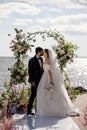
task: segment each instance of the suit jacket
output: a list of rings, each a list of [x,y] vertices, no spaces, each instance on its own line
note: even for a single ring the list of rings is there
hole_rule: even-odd
[[[28,66],[29,80],[28,80],[31,84],[31,82],[35,82],[37,86],[39,82],[43,73],[43,67],[41,68],[37,57],[35,56],[29,60],[28,65]],[[42,61],[42,67],[43,65],[43,60],[40,56],[41,63]]]

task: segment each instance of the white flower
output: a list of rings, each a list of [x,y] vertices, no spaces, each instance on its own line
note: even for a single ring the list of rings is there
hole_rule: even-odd
[[[20,79],[20,76],[18,75],[17,74],[16,79]]]
[[[14,55],[15,56],[16,56],[17,58],[18,54],[15,50]]]
[[[21,71],[21,75],[25,74],[24,73],[24,71]]]
[[[16,48],[21,49],[21,46],[19,45],[16,46],[18,47]]]
[[[73,62],[73,58],[70,58],[70,61]]]
[[[62,57],[58,60],[63,61],[65,59]]]
[[[23,58],[25,58],[29,56],[25,54],[24,55],[23,53]]]
[[[65,52],[66,51],[62,50],[60,52],[61,55],[65,54]]]
[[[21,72],[21,71],[18,67],[17,72]]]
[[[15,79],[13,77],[11,81],[14,82],[15,82]]]
[[[61,42],[58,46],[58,48],[61,48],[62,46]]]

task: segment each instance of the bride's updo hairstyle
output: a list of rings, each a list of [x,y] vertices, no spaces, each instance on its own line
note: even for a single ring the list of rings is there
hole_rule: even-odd
[[[49,50],[47,49],[43,50],[46,52],[47,56],[48,60],[49,58]]]

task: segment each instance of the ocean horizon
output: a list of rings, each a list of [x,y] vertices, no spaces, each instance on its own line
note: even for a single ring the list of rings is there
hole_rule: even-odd
[[[70,64],[67,65],[66,70],[67,73],[70,79],[70,83],[72,86],[73,87],[81,86],[87,89],[87,57],[76,57],[75,59],[74,57],[74,62]],[[11,56],[10,57],[8,56],[0,56],[0,88],[1,92],[4,88],[3,86],[6,81],[8,83],[10,79],[10,71],[8,71],[8,68],[13,66],[15,62],[15,58]],[[24,59],[24,62],[27,68],[28,65],[28,60],[31,58],[29,57],[28,57]],[[27,80],[27,84],[29,87],[29,84]]]

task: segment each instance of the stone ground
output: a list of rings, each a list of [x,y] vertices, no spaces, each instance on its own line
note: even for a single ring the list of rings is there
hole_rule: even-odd
[[[81,112],[81,116],[72,117],[72,118],[76,123],[80,129],[81,130],[87,130],[87,127],[84,126],[80,120],[82,116],[83,107],[84,109],[87,104],[87,93],[85,94],[79,95],[74,102],[75,105],[79,108]],[[0,125],[0,130],[2,130],[1,127]],[[30,119],[29,122],[30,124]],[[5,130],[4,128],[3,130]],[[24,121],[23,120],[23,122],[24,122]],[[23,125],[23,124],[22,123],[22,125]]]
[[[79,95],[76,99],[74,103],[80,110],[81,112],[81,116],[76,117],[72,117],[72,118],[76,123],[79,127],[80,129],[81,130],[87,130],[87,127],[84,126],[80,120],[81,120],[82,116],[82,112],[85,107],[87,104],[87,93],[85,94]]]
[[[78,95],[78,96],[74,102],[75,105],[80,109],[81,115],[80,116],[72,117],[72,118],[76,123],[80,129],[81,130],[87,130],[87,127],[84,126],[81,121],[82,116],[83,112],[83,110],[87,104],[87,92],[86,94]],[[39,123],[40,125],[40,122]]]

